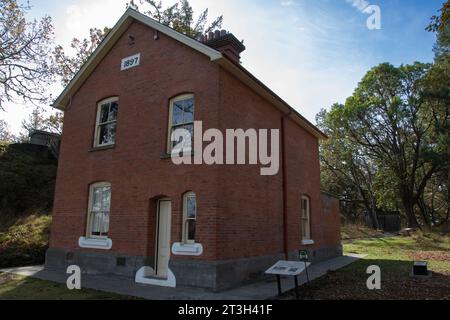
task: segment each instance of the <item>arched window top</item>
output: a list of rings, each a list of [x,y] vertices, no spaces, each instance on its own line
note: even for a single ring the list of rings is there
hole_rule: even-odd
[[[106,98],[105,98],[99,101],[98,102],[97,104],[99,105],[107,103],[115,102],[119,101],[119,97],[117,96],[111,96]]]
[[[191,191],[188,191],[184,193],[183,196],[185,197],[194,196],[194,197],[196,196],[195,192]]]
[[[171,102],[177,101],[190,99],[194,99],[194,94],[192,93],[182,93],[175,96],[170,99]]]
[[[110,187],[111,185],[111,183],[106,181],[102,181],[100,182],[95,182],[90,185],[91,189],[93,187]]]

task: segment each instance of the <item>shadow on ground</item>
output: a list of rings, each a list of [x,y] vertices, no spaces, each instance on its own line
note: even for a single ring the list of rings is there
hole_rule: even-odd
[[[336,272],[330,272],[326,275],[300,288],[300,299],[305,300],[450,300],[450,273],[435,271],[431,279],[416,279],[409,277],[412,270],[413,262],[409,261],[389,260],[375,260],[365,259],[359,261]],[[367,268],[372,265],[378,265],[381,269],[381,290],[376,290],[372,291],[367,288],[367,280],[370,275],[366,273]],[[290,291],[279,299],[295,299],[295,292]]]

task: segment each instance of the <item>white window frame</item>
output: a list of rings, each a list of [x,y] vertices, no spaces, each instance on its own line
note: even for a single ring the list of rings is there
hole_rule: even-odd
[[[173,148],[172,143],[172,130],[176,127],[181,127],[189,125],[194,125],[195,117],[195,111],[196,107],[195,102],[195,95],[193,94],[184,94],[175,97],[170,100],[169,105],[169,109],[168,130],[167,153],[167,154],[171,154]],[[189,100],[187,99],[192,99],[194,103],[193,117],[193,121],[174,125],[173,122],[173,115],[174,103],[179,102],[177,101]]]
[[[115,123],[116,125],[116,131],[117,129],[117,117],[116,120],[103,123],[100,123],[101,113],[101,109],[102,105],[114,102],[119,102],[119,97],[111,97],[100,101],[97,105],[97,112],[95,129],[94,144],[94,148],[99,148],[111,146],[113,146],[117,143],[115,141],[110,143],[101,144],[99,140],[100,138],[100,134],[101,130],[100,129],[102,126]],[[120,106],[119,104],[119,108],[120,110]]]
[[[88,204],[87,221],[86,238],[89,239],[95,239],[104,240],[109,239],[109,235],[107,236],[100,236],[92,235],[91,216],[93,204],[94,196],[94,190],[97,188],[104,188],[109,187],[110,189],[111,194],[110,201],[112,200],[111,183],[107,182],[101,182],[99,183],[95,183],[90,185],[89,190],[89,200]],[[111,208],[108,214],[110,220],[111,214],[110,216],[111,210]],[[108,230],[110,226],[110,222],[108,228]],[[111,207],[111,202],[110,204],[110,209]],[[102,230],[102,225],[101,228]]]
[[[301,197],[301,217],[300,215],[301,223],[301,227],[302,241],[303,243],[307,243],[311,241],[312,240],[311,235],[311,201],[309,196],[305,195]],[[308,207],[303,206],[306,200],[307,206]],[[305,226],[307,226],[306,230],[305,231]]]
[[[195,236],[197,233],[197,219],[198,215],[197,198],[196,194],[193,192],[188,192],[183,195],[183,216],[182,237],[182,243],[185,244],[194,244],[196,243],[195,239],[188,239],[189,236],[188,223],[190,220],[194,220],[196,224],[196,229]],[[188,208],[187,203],[188,203],[188,199],[194,197],[196,202],[196,212],[195,219],[188,218],[188,211],[187,213]]]

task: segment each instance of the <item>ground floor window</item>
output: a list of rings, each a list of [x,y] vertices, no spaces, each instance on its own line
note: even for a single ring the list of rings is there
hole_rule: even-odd
[[[302,239],[305,240],[311,240],[311,217],[310,202],[310,198],[306,196],[303,196],[301,200],[301,225]]]
[[[90,186],[90,191],[89,204],[87,234],[88,238],[107,238],[109,231],[110,214],[111,198],[111,184],[104,182],[102,183],[97,183]]]
[[[196,231],[197,207],[196,195],[192,192],[184,194],[183,201],[183,242],[187,244],[191,244],[195,243]]]

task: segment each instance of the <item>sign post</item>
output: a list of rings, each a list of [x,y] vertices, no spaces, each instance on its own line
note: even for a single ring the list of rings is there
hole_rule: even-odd
[[[278,293],[280,297],[282,294],[281,280],[281,276],[293,276],[294,280],[296,296],[297,300],[299,298],[298,285],[298,276],[309,267],[310,263],[305,261],[305,263],[297,261],[280,261],[266,271],[265,274],[275,275],[277,278]]]
[[[308,285],[310,281],[309,279],[308,268],[307,264],[308,258],[308,251],[306,250],[300,250],[299,252],[299,256],[300,260],[304,262],[305,264],[305,265],[307,280]]]

